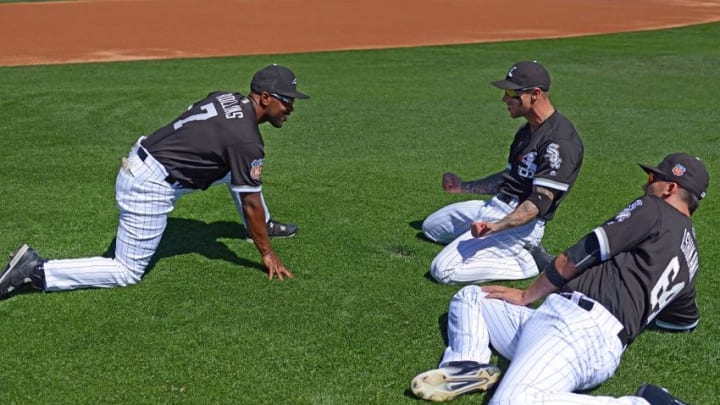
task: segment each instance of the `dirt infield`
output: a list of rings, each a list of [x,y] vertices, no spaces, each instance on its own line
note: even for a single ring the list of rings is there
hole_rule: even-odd
[[[0,4],[0,65],[7,66],[80,62],[285,53],[484,42],[520,39],[560,37],[672,27],[720,20],[720,0],[514,0],[362,0],[181,0],[87,0],[43,3],[18,3]]]

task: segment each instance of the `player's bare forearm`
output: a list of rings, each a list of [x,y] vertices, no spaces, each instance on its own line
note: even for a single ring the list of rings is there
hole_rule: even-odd
[[[526,306],[535,302],[558,290],[558,288],[551,283],[546,276],[545,273],[541,273],[526,290],[517,289],[503,286],[494,286],[490,285],[481,287],[482,290],[487,293],[487,298],[492,298],[501,299],[512,304]]]
[[[282,281],[286,277],[290,278],[293,277],[292,273],[284,266],[272,248],[268,234],[265,219],[265,211],[259,191],[258,193],[241,193],[240,197],[246,221],[246,225],[256,247],[260,253],[262,261],[268,272],[268,278],[272,279],[275,277]]]
[[[240,195],[248,232],[252,238],[258,250],[263,257],[273,252],[267,231],[265,220],[265,212],[259,192],[257,193],[241,193]]]
[[[547,277],[545,273],[541,273],[533,282],[523,293],[523,300],[525,303],[521,305],[528,305],[541,299],[554,292],[559,289],[551,283]]]
[[[527,224],[538,216],[539,212],[538,208],[531,201],[523,201],[516,209],[500,220],[495,223],[495,232],[521,226]]]
[[[537,301],[558,290],[559,288],[551,282],[547,275],[547,272],[542,272],[522,294],[522,300],[527,303],[521,305],[527,305],[533,302]],[[577,275],[578,271],[573,262],[569,259],[565,253],[560,253],[550,265],[553,266],[559,276],[566,281],[572,280]]]
[[[479,180],[464,182],[461,183],[460,189],[462,193],[482,194],[485,195],[497,194],[499,186],[502,182],[501,174],[504,172],[499,172]]]
[[[502,286],[487,285],[480,288],[487,293],[486,298],[502,299],[507,302],[515,305],[526,306],[535,302],[558,289],[547,280],[540,280],[545,277],[542,273],[529,288],[525,290]]]

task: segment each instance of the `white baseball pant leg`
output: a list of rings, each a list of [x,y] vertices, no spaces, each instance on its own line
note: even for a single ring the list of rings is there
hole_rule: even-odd
[[[451,302],[448,317],[448,345],[440,366],[446,365],[448,361],[471,360],[487,364],[490,359],[490,344],[503,356],[512,361],[491,400],[491,405],[506,404],[647,404],[643,398],[626,396],[621,398],[598,397],[572,393],[599,385],[614,374],[624,350],[617,334],[623,327],[606,309],[596,303],[590,312],[581,308],[574,302],[582,295],[575,293],[571,300],[555,294],[548,297],[545,303],[536,310],[509,304],[501,300],[485,298],[485,293],[476,286],[468,286],[459,291]]]
[[[538,274],[539,270],[531,255],[523,246],[539,244],[544,234],[545,224],[544,220],[536,219],[522,226],[479,238],[474,238],[469,230],[472,221],[495,221],[504,217],[515,209],[516,204],[506,204],[495,197],[487,201],[472,201],[453,204],[440,210],[428,217],[423,225],[423,230],[427,236],[431,235],[441,240],[457,234],[461,229],[460,223],[465,219],[464,230],[451,241],[436,257],[430,265],[430,273],[436,281],[445,284],[481,283],[494,280],[512,280],[529,278]]]
[[[232,191],[231,175],[229,171],[228,173],[223,179],[216,181],[213,185],[222,183],[226,184],[231,197],[235,205],[236,209],[242,220],[245,225],[246,229],[249,229],[249,226],[244,214],[241,201],[237,192]],[[264,199],[264,196],[261,192],[261,199],[263,207],[265,211],[265,223],[269,222],[270,218],[270,213],[268,209],[267,205]]]
[[[165,168],[150,155],[143,162],[136,153],[142,136],[130,152],[126,166],[120,169],[116,179],[116,200],[120,213],[116,241],[115,259],[99,257],[59,260],[49,260],[44,266],[46,285],[45,291],[58,291],[85,288],[108,288],[125,286],[136,283],[141,279],[161,239],[167,224],[167,216],[173,209],[175,201],[180,194],[164,180],[167,175]]]
[[[443,244],[447,244],[466,232],[473,221],[495,221],[503,217],[512,210],[506,212],[502,209],[492,209],[489,205],[492,200],[470,200],[451,204],[441,208],[427,217],[422,224],[422,231],[427,238],[433,241]],[[505,205],[503,202],[498,201],[498,203]]]

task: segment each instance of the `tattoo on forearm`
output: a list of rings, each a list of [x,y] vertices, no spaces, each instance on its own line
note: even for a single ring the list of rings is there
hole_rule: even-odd
[[[495,223],[503,229],[513,228],[524,225],[536,218],[539,213],[538,208],[531,201],[524,201],[512,212],[500,220]]]
[[[483,179],[474,181],[464,182],[461,185],[461,191],[465,193],[484,194],[497,194],[499,186],[501,182],[501,178],[499,174],[495,174]]]

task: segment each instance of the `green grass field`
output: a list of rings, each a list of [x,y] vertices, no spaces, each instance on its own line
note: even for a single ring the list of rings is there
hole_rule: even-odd
[[[717,190],[720,125],[716,96],[720,91],[720,23],[679,29],[567,39],[370,51],[30,67],[0,68],[2,157],[0,161],[2,229],[0,251],[9,252],[26,241],[49,259],[102,255],[114,237],[117,220],[113,185],[119,162],[137,138],[172,120],[190,103],[216,89],[247,90],[252,72],[274,61],[291,67],[299,77],[299,88],[313,97],[299,102],[285,129],[264,128],[268,156],[264,174],[266,196],[275,219],[299,223],[300,232],[295,238],[275,241],[274,247],[296,277],[288,282],[267,281],[254,247],[239,237],[244,231],[224,186],[180,199],[152,267],[141,283],[127,288],[19,295],[0,303],[0,404],[182,403],[255,404],[384,404],[417,403],[408,390],[411,377],[436,365],[444,348],[443,323],[449,300],[458,288],[436,284],[427,277],[428,264],[441,247],[418,238],[417,224],[433,210],[465,196],[451,196],[440,191],[440,174],[451,170],[470,180],[502,169],[512,135],[521,122],[509,119],[499,91],[488,84],[502,77],[516,60],[539,59],[553,74],[552,101],[578,127],[586,145],[585,162],[576,187],[546,230],[545,245],[554,252],[562,250],[640,195],[645,176],[637,162],[657,163],[670,151],[685,151],[705,158],[712,178],[708,196],[694,218],[702,256],[697,295],[703,318],[696,333],[676,335],[647,331],[627,351],[616,375],[592,393],[617,396],[632,393],[645,381],[661,385],[694,404],[714,404],[720,396],[720,298],[716,292],[720,227]],[[483,394],[457,399],[458,404],[479,403]]]

